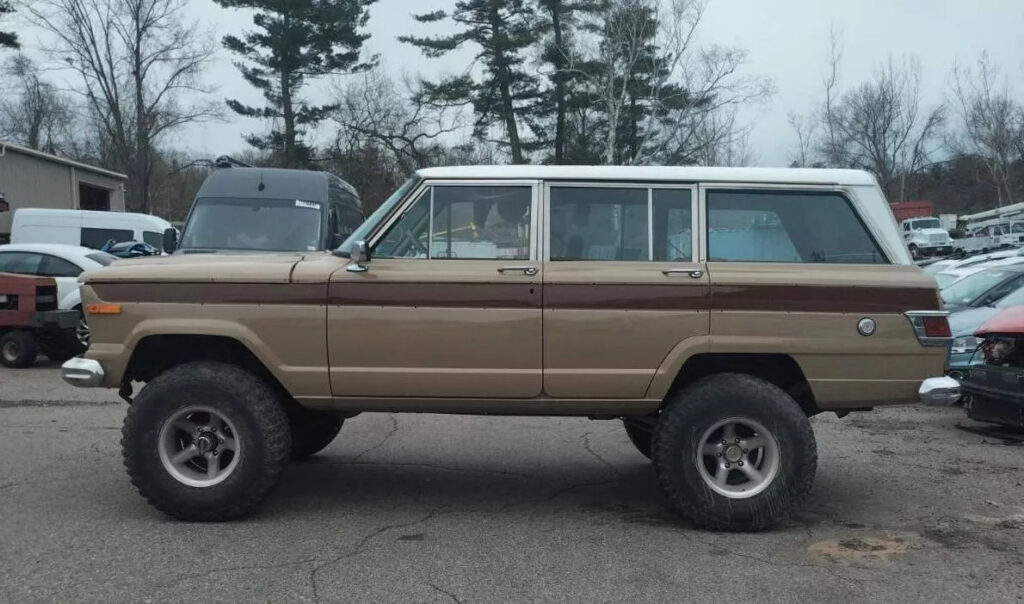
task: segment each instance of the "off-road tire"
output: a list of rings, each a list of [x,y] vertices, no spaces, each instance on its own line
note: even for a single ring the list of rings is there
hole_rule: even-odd
[[[291,453],[291,440],[288,423],[280,398],[265,382],[251,373],[234,365],[211,362],[193,362],[174,367],[159,375],[146,385],[130,406],[122,430],[122,447],[124,463],[132,483],[149,503],[166,514],[179,519],[194,521],[223,521],[243,516],[260,504],[278,482]],[[180,410],[197,405],[208,407],[229,418],[237,430],[234,436],[241,446],[241,454],[236,467],[226,479],[213,486],[193,487],[178,481],[164,467],[159,456],[159,436],[162,424]]]
[[[63,335],[40,345],[41,350],[50,360],[61,363],[80,354],[85,350],[74,336],[63,336]]]
[[[636,419],[627,417],[623,419],[623,424],[628,437],[631,442],[641,454],[650,459],[652,454],[651,450],[653,435],[654,419]]]
[[[39,349],[37,342],[31,333],[23,330],[11,330],[0,336],[0,363],[7,367],[14,368],[27,368],[33,365],[38,355]]]
[[[343,419],[333,414],[306,409],[296,403],[286,407],[286,413],[289,422],[292,439],[290,458],[293,462],[307,460],[328,446],[338,436],[343,424]]]
[[[817,465],[816,442],[808,418],[796,402],[777,386],[749,375],[723,373],[702,379],[686,387],[668,400],[655,428],[652,446],[652,459],[659,482],[673,507],[700,527],[724,531],[757,531],[769,528],[792,514],[800,505],[812,487]],[[749,498],[741,499],[727,497],[712,490],[704,481],[697,466],[696,456],[705,432],[718,421],[732,417],[750,418],[766,427],[776,438],[780,452],[778,473],[765,490]]]

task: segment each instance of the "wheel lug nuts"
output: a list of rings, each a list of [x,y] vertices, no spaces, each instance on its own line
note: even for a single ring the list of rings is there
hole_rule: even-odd
[[[214,457],[218,456],[218,452],[217,451],[213,451],[212,454]]]
[[[723,446],[728,444],[726,440],[722,440],[721,444],[723,445]]]
[[[728,463],[725,463],[725,468],[730,468],[730,463],[726,462]]]
[[[741,443],[740,442],[740,439],[736,438],[734,442],[737,444]]]
[[[738,464],[739,466],[743,466],[744,464],[744,462],[743,461],[739,461]]]
[[[743,450],[742,448],[742,452],[745,454],[749,453],[748,452],[748,449],[744,448]]]
[[[722,455],[722,453],[718,452],[720,453],[716,453],[717,458],[718,457],[721,457]]]
[[[212,426],[211,431],[215,433],[216,431],[217,433],[217,428]]]
[[[220,439],[219,437],[219,441],[222,445],[225,441],[225,440],[222,436]]]

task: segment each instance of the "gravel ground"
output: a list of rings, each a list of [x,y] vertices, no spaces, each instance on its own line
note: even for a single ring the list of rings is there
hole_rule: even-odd
[[[125,408],[111,391],[78,391],[61,385],[52,365],[25,371],[0,370],[0,601],[147,601],[217,599],[241,601],[726,601],[868,602],[877,601],[1010,602],[1024,600],[1024,446],[956,429],[969,423],[959,409],[895,408],[838,419],[824,415],[813,420],[821,456],[816,486],[800,516],[772,531],[759,534],[721,534],[697,531],[669,511],[648,462],[630,446],[619,422],[569,419],[366,414],[347,421],[340,438],[313,461],[290,466],[280,486],[254,518],[223,524],[192,524],[169,520],[140,500],[121,467],[118,439]]]

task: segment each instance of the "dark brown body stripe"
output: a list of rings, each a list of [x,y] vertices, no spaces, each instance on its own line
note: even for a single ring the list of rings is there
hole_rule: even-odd
[[[821,312],[826,313],[854,313],[858,312],[901,313],[910,310],[936,310],[940,308],[936,290],[923,287],[880,287],[793,285],[719,285],[712,288],[712,308],[717,311]]]
[[[541,288],[540,284],[520,283],[437,283],[403,282],[370,283],[334,282],[329,287],[329,304],[341,306],[389,306],[455,308],[541,308]]]
[[[155,282],[131,282],[103,283],[89,283],[101,300],[108,302],[120,302],[218,304],[312,305],[324,305],[327,293],[327,284],[262,283],[221,283],[213,282],[191,283]]]
[[[210,283],[125,282],[90,284],[100,299],[107,302],[224,304],[385,306],[452,308],[541,308],[541,285],[525,283],[416,283],[412,282],[368,283],[340,282],[325,284]],[[936,291],[927,288],[864,287],[846,286],[720,285],[709,288],[690,285],[605,284],[567,284],[549,283],[543,287],[545,308],[554,309],[623,310],[700,310],[711,308],[717,311],[837,312],[903,312],[909,310],[930,310],[939,308]]]

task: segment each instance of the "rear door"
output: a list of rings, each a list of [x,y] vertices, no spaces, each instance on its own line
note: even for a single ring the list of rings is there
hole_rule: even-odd
[[[371,240],[371,259],[365,272],[336,271],[329,285],[328,336],[332,391],[336,397],[495,398],[532,398],[541,394],[541,264],[538,259],[537,183],[530,181],[453,181],[425,183],[414,193],[393,222]]]
[[[550,397],[570,399],[643,398],[659,367],[672,350],[684,340],[709,334],[709,278],[697,252],[697,189],[695,185],[548,182],[544,185],[546,242],[544,272],[544,390]]]

